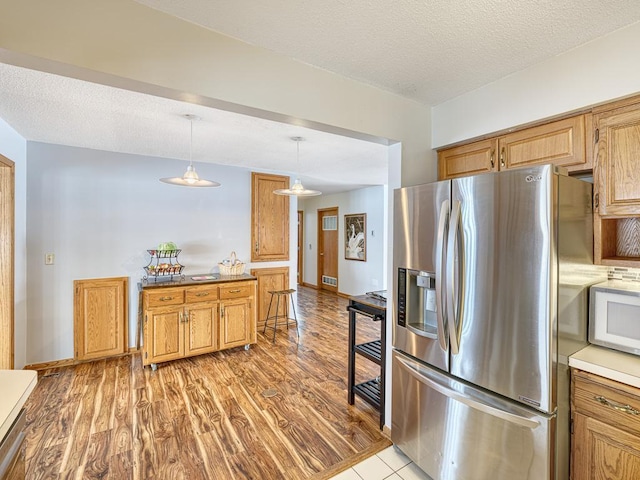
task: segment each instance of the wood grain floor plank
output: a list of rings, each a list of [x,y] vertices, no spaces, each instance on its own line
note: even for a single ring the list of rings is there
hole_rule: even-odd
[[[141,480],[208,479],[305,480],[342,466],[376,448],[390,443],[378,428],[378,411],[360,401],[348,406],[346,393],[348,318],[345,299],[301,286],[298,290],[299,345],[294,329],[278,331],[275,343],[260,333],[257,342],[249,351],[239,348],[161,364],[156,372],[144,368],[139,354],[51,369],[42,372],[36,389],[27,403],[27,436],[26,440],[27,478],[32,479],[112,479]],[[362,322],[358,327],[359,339],[375,339],[379,333],[377,322]],[[357,375],[370,378],[377,374],[377,366],[363,361],[356,363]]]
[[[112,438],[110,456],[117,456],[124,453],[128,454],[127,458],[130,457],[131,451],[133,447],[133,428],[131,410],[132,399],[131,386],[131,377],[129,373],[131,369],[131,356],[123,356],[116,359],[116,382],[114,395],[113,424]]]

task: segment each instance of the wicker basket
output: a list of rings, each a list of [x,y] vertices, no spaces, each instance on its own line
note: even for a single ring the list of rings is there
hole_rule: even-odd
[[[246,264],[242,262],[237,259],[235,251],[232,251],[229,259],[219,263],[219,270],[221,275],[242,275],[244,272]]]

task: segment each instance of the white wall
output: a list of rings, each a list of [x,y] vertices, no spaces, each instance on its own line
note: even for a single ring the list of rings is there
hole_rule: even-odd
[[[506,77],[432,108],[432,146],[435,148],[496,131],[583,108],[640,92],[640,65],[638,49],[640,42],[640,21],[629,26],[527,69]]]
[[[15,233],[14,296],[14,322],[15,326],[14,339],[14,368],[19,369],[23,368],[26,363],[27,325],[27,274],[26,221],[26,163],[27,141],[0,118],[0,153],[15,163]]]
[[[187,165],[185,161],[123,154],[47,144],[28,142],[27,212],[28,268],[28,306],[29,328],[27,344],[27,364],[73,358],[73,280],[80,279],[127,276],[130,282],[129,345],[134,346],[138,303],[137,284],[149,259],[146,250],[155,248],[159,242],[174,241],[182,250],[179,259],[186,275],[217,271],[217,263],[234,251],[250,270],[250,170],[209,164],[196,164],[199,176],[223,183],[220,188],[189,188],[164,184],[157,180],[162,177],[181,176]],[[44,253],[55,253],[55,265],[44,265]],[[295,273],[296,259],[292,253],[292,261],[276,263],[289,266]],[[295,253],[296,229],[293,221],[291,235]],[[255,264],[260,267],[277,265]]]
[[[338,207],[338,291],[343,294],[354,295],[364,294],[368,291],[386,289],[386,246],[385,213],[387,198],[385,186],[375,186],[344,193],[307,198],[299,201],[298,209],[304,211],[304,282],[311,285],[317,285],[317,209]],[[366,213],[366,249],[366,261],[345,260],[344,214]]]

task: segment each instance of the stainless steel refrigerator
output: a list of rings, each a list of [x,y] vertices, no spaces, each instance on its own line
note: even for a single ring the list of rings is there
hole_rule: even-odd
[[[462,178],[395,190],[394,195],[394,257],[392,411],[392,441],[434,480],[564,480],[569,478],[569,441],[570,433],[568,356],[586,345],[587,286],[604,278],[604,272],[592,266],[592,184],[566,176],[551,165]]]

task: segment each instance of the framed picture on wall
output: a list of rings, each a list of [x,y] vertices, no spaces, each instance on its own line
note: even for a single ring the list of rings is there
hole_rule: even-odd
[[[366,216],[365,212],[360,214],[353,214],[345,215],[345,258],[351,260],[366,261]]]

